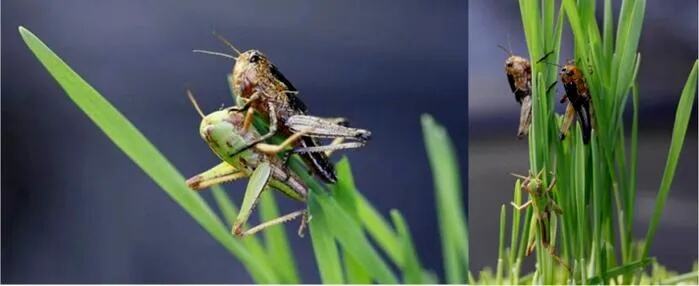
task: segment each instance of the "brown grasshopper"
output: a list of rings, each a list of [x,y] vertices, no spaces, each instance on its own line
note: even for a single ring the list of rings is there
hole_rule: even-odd
[[[239,102],[236,108],[241,111],[247,111],[243,127],[247,130],[251,123],[255,111],[267,116],[269,120],[269,131],[242,148],[241,152],[253,146],[270,138],[278,132],[288,137],[292,132],[286,124],[287,120],[294,115],[307,115],[307,107],[298,97],[298,91],[293,85],[265,55],[257,50],[250,50],[241,52],[227,40],[216,34],[219,39],[231,48],[238,56],[228,56],[236,60],[232,73],[229,79],[234,95]],[[337,180],[333,166],[326,155],[321,152],[307,152],[300,155],[317,175],[326,182],[333,183]],[[298,142],[299,149],[312,149],[319,143],[311,136],[302,136]],[[328,119],[317,118],[338,125],[347,125],[346,119],[341,118],[332,118]],[[361,139],[365,141],[369,139],[368,136]]]

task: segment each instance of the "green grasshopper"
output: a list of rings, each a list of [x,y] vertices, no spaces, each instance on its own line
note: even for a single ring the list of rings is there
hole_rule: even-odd
[[[552,195],[552,190],[556,183],[556,179],[554,176],[548,187],[545,186],[541,177],[544,171],[543,170],[535,175],[531,172],[527,177],[516,174],[511,175],[523,180],[520,187],[529,194],[530,199],[522,205],[518,205],[513,202],[510,203],[516,210],[520,211],[530,206],[533,207],[533,215],[528,239],[529,243],[526,250],[526,256],[530,255],[534,250],[536,243],[536,233],[540,233],[542,245],[549,253],[553,258],[565,267],[568,268],[564,261],[555,254],[551,242],[551,232],[554,231],[551,227],[555,214],[562,215],[563,211],[556,203]]]
[[[283,142],[277,145],[270,144],[263,142],[257,143],[251,148],[239,153],[240,148],[246,148],[248,143],[261,137],[254,129],[244,130],[245,113],[229,107],[205,116],[188,90],[190,99],[201,117],[200,134],[212,150],[223,162],[206,171],[187,180],[188,186],[195,190],[205,189],[213,185],[250,177],[239,214],[233,224],[232,233],[238,236],[252,235],[268,227],[304,216],[298,234],[302,236],[307,214],[305,209],[295,211],[277,218],[260,224],[247,230],[242,229],[256,205],[263,191],[269,188],[277,190],[294,200],[306,202],[307,188],[301,180],[287,169],[283,161],[275,155],[294,145],[294,142],[303,136],[337,138],[331,145],[316,146],[312,149],[297,148],[289,151],[296,153],[330,152],[335,150],[361,147],[365,143],[362,139],[371,134],[367,130],[345,127],[326,120],[302,117],[291,119],[289,128],[296,131]],[[345,139],[351,140],[351,142],[341,143]]]

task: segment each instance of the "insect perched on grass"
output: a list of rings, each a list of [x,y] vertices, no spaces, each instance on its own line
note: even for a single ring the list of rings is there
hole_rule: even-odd
[[[527,135],[528,133],[532,118],[531,85],[531,65],[528,59],[512,54],[514,53],[510,50],[500,45],[497,46],[507,53],[508,57],[505,62],[505,72],[511,89],[514,95],[516,100],[521,106],[520,119],[517,135],[520,139]],[[544,60],[554,52],[549,52],[536,62],[538,63]]]
[[[565,139],[574,120],[576,113],[580,122],[582,131],[583,140],[584,144],[588,144],[589,142],[593,125],[592,119],[591,100],[591,96],[581,70],[575,64],[572,60],[565,65],[561,67],[560,78],[566,92],[559,102],[564,103],[568,100],[560,135],[561,140]]]
[[[562,215],[563,213],[562,209],[558,206],[554,200],[552,191],[556,183],[556,179],[554,176],[547,188],[544,183],[541,177],[544,172],[543,170],[535,175],[531,172],[527,177],[513,173],[512,175],[522,180],[521,184],[521,188],[529,194],[530,199],[522,205],[518,205],[511,201],[512,206],[519,211],[531,206],[533,209],[533,214],[526,253],[528,256],[532,253],[536,245],[536,233],[540,235],[542,245],[549,253],[554,258],[567,268],[567,266],[555,253],[552,242],[556,239],[551,237],[555,230],[555,214]]]
[[[522,57],[513,54],[511,49],[507,49],[500,45],[497,46],[503,50],[509,55],[505,62],[505,72],[511,89],[517,102],[521,105],[520,120],[517,135],[520,139],[527,135],[531,121],[531,66],[529,61]]]
[[[251,123],[255,110],[269,118],[269,132],[250,142],[240,150],[241,152],[253,146],[270,138],[279,131],[288,137],[291,133],[285,123],[292,115],[305,115],[308,107],[297,97],[298,91],[294,86],[264,54],[256,50],[241,52],[227,40],[216,34],[219,39],[236,52],[237,56],[224,55],[236,60],[230,79],[234,95],[239,100],[237,110],[247,110],[243,127],[247,130]],[[333,183],[337,180],[333,166],[323,152],[309,152],[300,154],[306,163],[310,165],[314,173],[328,183]],[[312,149],[319,144],[312,136],[302,136],[297,143],[301,149],[308,148]],[[347,124],[343,118],[324,119],[318,118],[336,124]],[[218,52],[211,54],[223,55]]]
[[[333,124],[326,121],[319,122],[313,118],[309,121],[306,117],[290,117],[288,129],[296,131],[281,144],[275,145],[259,142],[250,149],[240,152],[249,142],[257,140],[261,136],[253,129],[244,130],[245,113],[230,107],[204,116],[190,92],[189,97],[201,117],[200,134],[212,150],[223,162],[210,169],[187,180],[188,186],[195,190],[204,189],[212,185],[248,177],[250,178],[239,214],[234,223],[232,231],[237,236],[251,235],[267,227],[292,220],[306,215],[305,208],[263,223],[248,230],[243,229],[262,192],[268,188],[276,189],[294,200],[306,202],[307,188],[300,179],[287,169],[283,161],[276,154],[283,151],[303,136],[312,136],[347,139],[352,142],[334,144],[323,146],[315,146],[311,149],[298,148],[287,152],[308,153],[329,152],[333,150],[362,147],[365,143],[360,139],[368,135],[370,131]],[[305,220],[303,220],[299,233],[301,235]]]

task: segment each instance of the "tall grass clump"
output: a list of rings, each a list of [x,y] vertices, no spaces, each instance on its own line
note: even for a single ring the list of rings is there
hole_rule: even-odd
[[[653,269],[661,269],[649,253],[672,182],[694,102],[697,83],[697,62],[693,67],[678,103],[668,159],[657,196],[656,205],[645,237],[634,238],[632,229],[636,207],[637,193],[639,83],[637,77],[642,55],[637,51],[645,14],[646,0],[623,0],[615,22],[611,0],[603,0],[601,25],[596,18],[597,0],[561,0],[559,7],[554,0],[531,1],[520,0],[519,4],[529,57],[532,61],[532,121],[529,137],[529,153],[530,171],[536,174],[541,171],[545,187],[555,178],[557,182],[553,189],[553,199],[562,210],[562,214],[552,213],[551,223],[543,230],[537,230],[535,209],[531,206],[524,211],[511,210],[509,246],[505,247],[506,209],[501,210],[500,246],[496,273],[483,272],[478,283],[585,284],[621,284],[672,281],[668,272],[658,271],[647,272],[647,265],[654,264]],[[547,91],[547,87],[558,79],[558,68],[553,63],[559,63],[562,33],[566,24],[572,32],[575,64],[583,72],[592,98],[593,124],[592,138],[589,144],[583,144],[581,131],[577,123],[567,138],[561,142],[558,135],[562,119],[554,110],[558,102],[555,88]],[[526,258],[524,249],[531,234],[536,238],[535,270],[530,274],[520,275],[521,265]],[[525,201],[519,179],[515,185],[513,203],[520,205]],[[631,112],[630,140],[625,137],[628,128],[623,119],[625,112]],[[542,232],[551,238],[551,247],[544,249],[541,240]],[[697,281],[696,269],[679,281]],[[535,62],[550,53],[545,61]],[[631,100],[631,109],[626,108]]]
[[[451,283],[465,283],[468,275],[468,241],[459,170],[451,142],[445,130],[428,115],[423,115],[422,120],[425,145],[434,176],[435,190],[446,277],[440,280],[420,262],[406,221],[398,210],[391,210],[389,219],[381,215],[357,189],[348,159],[344,158],[337,164],[338,182],[333,185],[322,184],[309,175],[307,168],[297,156],[291,156],[289,166],[306,184],[310,190],[307,202],[310,214],[309,231],[320,279],[324,283],[372,283],[395,284],[400,282],[413,284],[446,282]],[[220,185],[212,187],[213,199],[220,215],[199,194],[188,189],[184,178],[177,170],[139,130],[79,75],[74,71],[29,30],[19,26],[19,33],[29,48],[77,106],[132,160],[215,239],[244,265],[255,283],[301,283],[295,258],[282,225],[267,229],[261,234],[243,239],[235,238],[228,230],[238,210],[235,204]],[[272,192],[265,192],[258,208],[261,221],[276,217],[280,214]],[[253,125],[262,133],[266,133],[267,123],[257,116]],[[271,141],[278,142],[285,138],[275,137]]]

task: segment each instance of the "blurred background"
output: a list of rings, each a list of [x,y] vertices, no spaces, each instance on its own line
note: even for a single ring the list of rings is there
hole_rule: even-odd
[[[345,116],[356,126],[372,130],[374,136],[366,148],[342,153],[350,157],[358,187],[385,216],[392,207],[401,210],[409,224],[424,266],[442,274],[441,257],[431,175],[423,146],[419,115],[429,112],[448,129],[461,156],[459,161],[464,179],[467,173],[467,3],[463,1],[364,1],[59,1],[2,1],[2,283],[252,283],[241,265],[104,136],[66,96],[23,43],[16,29],[20,25],[30,29],[132,121],[186,177],[212,167],[218,161],[198,135],[199,118],[184,94],[185,87],[192,88],[205,112],[232,104],[225,77],[234,64],[226,59],[190,53],[193,48],[230,52],[210,34],[214,29],[244,50],[254,48],[264,51],[297,88],[313,114],[321,116]],[[310,240],[294,236],[296,225],[287,226],[304,282],[319,282]],[[244,186],[244,181],[226,186],[232,197],[240,203]],[[298,208],[298,204],[282,198],[278,200],[283,210]],[[508,98],[507,93],[501,92],[494,97]],[[210,191],[201,194],[211,202]]]
[[[514,1],[469,1],[469,181],[469,228],[471,248],[471,270],[477,272],[485,266],[495,267],[497,258],[498,227],[496,223],[501,205],[511,202],[515,180],[509,173],[513,172],[525,174],[528,168],[528,146],[526,140],[517,140],[516,135],[520,108],[513,96],[504,73],[504,62],[507,56],[497,45],[507,46],[509,38],[514,53],[528,57],[518,4]],[[676,107],[680,94],[697,54],[697,1],[674,1],[672,6],[660,1],[648,1],[639,50],[642,56],[639,78],[640,92],[638,170],[638,200],[634,227],[637,237],[645,236],[667,157]],[[697,124],[695,107],[672,187],[651,252],[663,264],[677,271],[689,271],[697,256]],[[571,58],[572,43],[570,30],[565,27],[561,59]],[[562,114],[564,106],[559,104],[558,109]],[[613,1],[617,12],[619,1]]]

